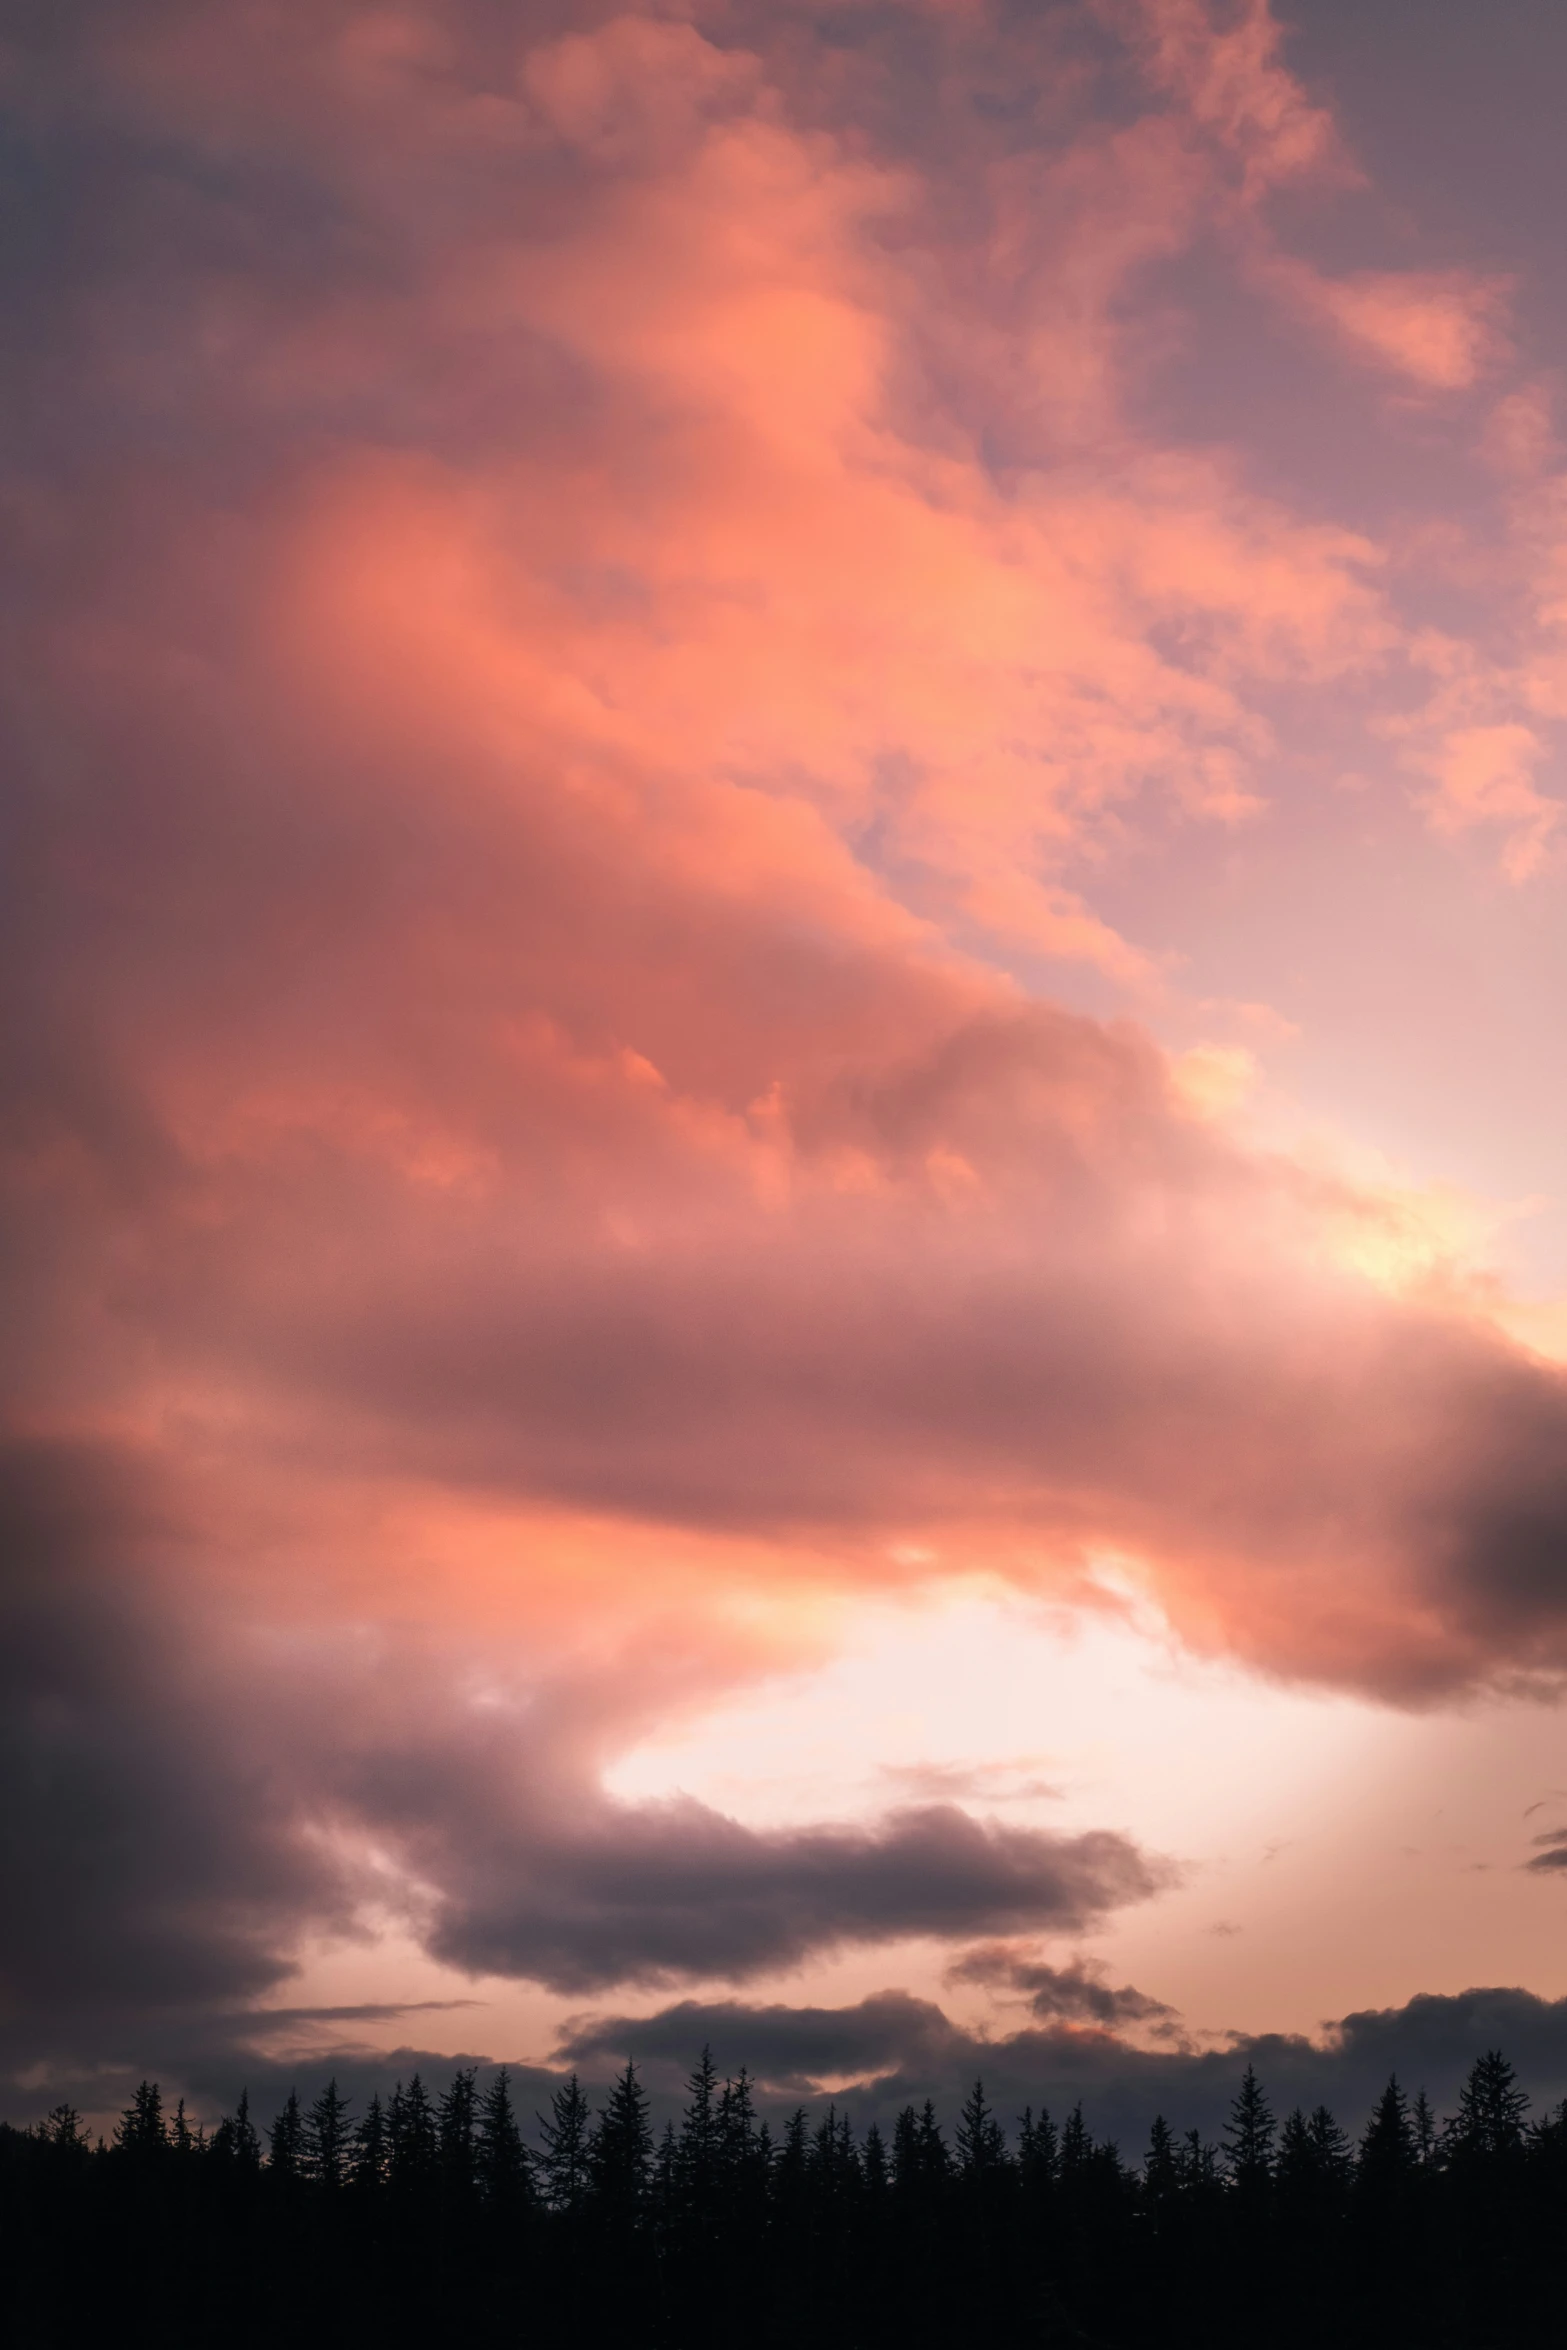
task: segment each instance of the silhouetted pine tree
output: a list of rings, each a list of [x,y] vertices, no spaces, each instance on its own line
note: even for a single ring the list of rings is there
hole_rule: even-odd
[[[1518,2087],[1513,2068],[1499,2051],[1491,2050],[1475,2062],[1460,2093],[1458,2113],[1449,2122],[1443,2134],[1443,2151],[1449,2161],[1485,2159],[1495,2162],[1508,2162],[1523,2150],[1524,2118],[1530,2100]]]
[[[1218,2183],[1220,2175],[1219,2149],[1203,2139],[1199,2130],[1191,2129],[1183,2134],[1180,2145],[1180,2161],[1183,2185],[1189,2193]]]
[[[280,2182],[295,2182],[303,2177],[305,2146],[304,2122],[297,2093],[291,2089],[284,2106],[270,2127],[268,2137],[270,2173]]]
[[[1271,2179],[1274,2159],[1275,2118],[1253,2068],[1249,2062],[1222,2133],[1226,2141],[1224,2160],[1230,2180],[1238,2191],[1254,2197],[1266,2190]]]
[[[438,2155],[442,2179],[447,2196],[463,2203],[473,2195],[476,2185],[476,2136],[478,2116],[478,2098],[475,2067],[459,2068],[438,2101],[436,2115]]]
[[[711,2049],[705,2045],[687,2083],[687,2099],[677,2138],[677,2167],[682,2215],[687,2231],[702,2237],[710,2235],[717,2221],[716,2194],[720,2160],[719,2080]]]
[[[1171,2205],[1177,2195],[1181,2181],[1181,2167],[1174,2137],[1163,2115],[1158,2114],[1151,2125],[1148,2149],[1144,2159],[1143,2180],[1145,2204],[1152,2213],[1161,2213]]]
[[[651,2185],[653,2141],[646,2094],[637,2078],[634,2063],[629,2061],[615,2083],[593,2129],[587,2151],[588,2180],[597,2216],[618,2235],[628,2234],[643,2213]]]
[[[743,2066],[734,2078],[724,2081],[718,2104],[717,2125],[718,2169],[731,2191],[755,2177],[758,2165],[758,2124],[750,2075]]]
[[[479,2191],[487,2211],[514,2217],[532,2200],[531,2165],[514,2112],[506,2067],[500,2068],[480,2101],[475,2146],[475,2172]]]
[[[1059,2168],[1059,2146],[1056,2128],[1047,2109],[1041,2108],[1037,2121],[1031,2108],[1026,2107],[1019,2126],[1018,2149],[1019,2176],[1025,2212],[1031,2227],[1042,2225],[1051,2202]]]
[[[1418,2153],[1407,2101],[1395,2075],[1388,2082],[1371,2115],[1361,2139],[1357,2169],[1357,2186],[1363,2197],[1385,2202],[1404,2193],[1417,2167]]]
[[[1531,2228],[1524,2119],[1528,2102],[1508,2061],[1493,2049],[1475,2062],[1460,2093],[1458,2112],[1445,2124],[1439,2145],[1442,2229],[1448,2238],[1453,2290],[1451,2310],[1471,2338],[1506,2340],[1526,2334],[1524,2315],[1527,2299],[1521,2278],[1529,2256]]]
[[[544,2146],[539,2161],[546,2199],[552,2211],[572,2215],[583,2209],[588,2189],[588,2149],[592,2126],[591,2112],[575,2071],[552,2096],[549,2118],[538,2117]]]
[[[819,2210],[839,2216],[857,2206],[862,2177],[859,2152],[848,2113],[839,2114],[834,2104],[819,2122],[811,2142],[809,2170]]]
[[[117,2149],[136,2156],[144,2156],[165,2150],[167,2141],[163,2104],[159,2085],[143,2080],[138,2086],[130,2106],[124,2110],[115,2131],[114,2144]]]
[[[347,2182],[354,2152],[354,2135],[350,2125],[348,2100],[341,2095],[334,2075],[312,2104],[303,2124],[302,2174],[325,2191],[334,2192]]]
[[[868,2207],[879,2210],[884,2207],[890,2188],[890,2170],[885,2142],[878,2125],[873,2122],[867,2130],[863,2150],[863,2175]]]
[[[907,2195],[915,2186],[920,2168],[918,2115],[913,2105],[905,2105],[898,2114],[894,2124],[891,2170],[893,2184],[900,2193]]]
[[[809,2202],[809,2141],[807,2116],[803,2108],[795,2108],[786,2121],[773,2174],[773,2211],[775,2232],[781,2246],[794,2246],[795,2257],[808,2234],[807,2217]]]
[[[1313,2150],[1322,2175],[1333,2180],[1341,2191],[1348,2183],[1352,2173],[1354,2160],[1348,2136],[1327,2106],[1319,2104],[1313,2111],[1308,2126]]]
[[[660,2237],[667,2243],[672,2241],[677,2231],[679,2214],[678,2153],[674,2123],[667,2120],[656,2150],[651,2193],[651,2206]]]
[[[50,2148],[56,2155],[68,2160],[84,2158],[92,2152],[92,2141],[82,2124],[79,2112],[66,2102],[53,2109],[37,2126],[33,2134],[40,2144]]]
[[[1280,2129],[1274,2176],[1282,2198],[1289,2203],[1300,2203],[1308,2198],[1319,2174],[1316,2151],[1304,2111],[1297,2105],[1287,2115]]]
[[[982,2080],[977,2079],[961,2111],[955,2134],[955,2149],[959,2173],[969,2185],[980,2185],[989,2181],[1007,2165],[1008,2153],[1004,2130],[985,2098]]]
[[[379,2093],[372,2093],[364,2118],[355,2133],[351,2177],[355,2189],[362,2194],[374,2194],[386,2186],[390,2173],[390,2139],[385,2111]]]
[[[388,2158],[388,2183],[393,2190],[406,2196],[420,2193],[437,2174],[439,2139],[436,2110],[417,2072],[405,2087],[396,2081],[386,2111]]]
[[[951,2159],[933,2102],[927,2099],[921,2109],[918,2120],[917,2139],[920,2174],[928,2188],[939,2189],[949,2181],[951,2174]]]
[[[261,2152],[259,2136],[251,2119],[248,2089],[242,2089],[235,2113],[220,2120],[211,2142],[211,2152],[219,2162],[233,2165],[241,2173],[254,2173],[260,2168]]]
[[[1058,2175],[1063,2185],[1078,2185],[1086,2171],[1093,2151],[1093,2140],[1085,2121],[1080,2100],[1072,2109],[1061,2131],[1058,2160]]]

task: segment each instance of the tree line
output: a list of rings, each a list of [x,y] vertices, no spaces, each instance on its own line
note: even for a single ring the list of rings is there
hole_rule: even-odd
[[[334,2080],[307,2106],[293,2094],[263,2135],[245,2097],[209,2133],[144,2081],[106,2144],[66,2105],[29,2130],[0,2127],[0,2299],[11,2340],[44,2343],[102,2325],[122,2341],[152,2341],[195,2323],[241,2345],[301,2336],[342,2345],[489,2341],[784,2346],[825,2331],[837,2350],[888,2350],[981,2337],[1104,2350],[1163,2345],[1427,2343],[1476,2350],[1551,2337],[1560,2319],[1567,2212],[1567,2105],[1534,2120],[1510,2064],[1495,2050],[1476,2060],[1450,2117],[1390,2080],[1356,2143],[1324,2105],[1279,2119],[1248,2067],[1218,2144],[1156,2118],[1140,2162],[1092,2136],[1081,2113],[1024,2112],[1009,2133],[977,2082],[949,2130],[929,2102],[857,2133],[846,2111],[794,2112],[777,2128],[760,2114],[747,2073],[721,2079],[707,2050],[690,2076],[681,2119],[655,2134],[644,2087],[629,2062],[596,2110],[573,2074],[524,2131],[505,2069],[483,2086],[468,2066],[433,2095],[417,2075],[355,2115]]]

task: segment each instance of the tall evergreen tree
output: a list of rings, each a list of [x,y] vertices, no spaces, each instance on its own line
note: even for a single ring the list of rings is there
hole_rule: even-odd
[[[418,2073],[413,2074],[406,2088],[396,2081],[386,2112],[389,2184],[398,2191],[417,2192],[436,2174],[439,2151],[437,2111]]]
[[[303,2176],[305,2149],[305,2127],[297,2092],[291,2089],[284,2106],[273,2122],[268,2133],[270,2171],[278,2180],[294,2182]]]
[[[1025,2196],[1037,2208],[1049,2194],[1055,2183],[1059,2165],[1058,2133],[1047,2109],[1042,2108],[1036,2121],[1032,2108],[1025,2108],[1019,2127],[1018,2151],[1020,2176]]]
[[[917,2135],[919,2164],[922,2176],[928,2185],[939,2186],[949,2178],[951,2171],[951,2159],[933,2102],[927,2098],[919,2114]]]
[[[529,2159],[514,2112],[506,2067],[500,2067],[480,2101],[476,2139],[476,2175],[480,2193],[487,2207],[497,2212],[514,2211],[531,2198],[531,2180]]]
[[[306,2117],[303,2132],[302,2165],[304,2175],[325,2190],[336,2192],[348,2179],[354,2145],[348,2100],[340,2093],[334,2076],[313,2102]]]
[[[678,2150],[674,2123],[667,2120],[655,2153],[651,2200],[658,2227],[666,2241],[674,2234],[679,2220]]]
[[[895,2189],[906,2195],[916,2187],[921,2172],[919,2123],[915,2108],[910,2104],[903,2107],[895,2118],[891,2163],[891,2174]]]
[[[34,2134],[40,2143],[69,2158],[87,2154],[91,2149],[91,2140],[84,2128],[78,2111],[67,2103],[62,2103],[53,2109],[37,2127]]]
[[[1408,2104],[1395,2075],[1388,2082],[1371,2115],[1359,2146],[1358,2183],[1363,2194],[1384,2198],[1403,2191],[1418,2165],[1417,2147]]]
[[[1341,2187],[1349,2180],[1353,2166],[1353,2155],[1347,2134],[1327,2107],[1320,2103],[1311,2113],[1308,2129],[1315,2156],[1322,2174]]]
[[[593,2117],[575,2071],[564,2084],[552,2094],[549,2118],[539,2116],[543,2145],[540,2163],[547,2201],[557,2212],[574,2213],[582,2208],[588,2188],[588,2152]]]
[[[120,2150],[141,2156],[164,2149],[168,2143],[160,2085],[143,2080],[138,2086],[130,2106],[123,2111],[116,2129],[114,2143]]]
[[[797,2220],[804,2207],[809,2175],[810,2142],[807,2116],[803,2107],[797,2107],[790,2115],[785,2125],[778,2157],[774,2170],[774,2199],[777,2212],[786,2225]]]
[[[710,2224],[715,2216],[721,2141],[719,2080],[711,2048],[705,2045],[687,2083],[687,2099],[678,2134],[678,2162],[682,2199],[689,2219],[701,2225]]]
[[[955,2134],[955,2145],[958,2167],[965,2180],[972,2183],[987,2180],[1005,2167],[1008,2158],[1005,2133],[985,2097],[982,2080],[977,2079],[962,2109]]]
[[[1504,2161],[1521,2153],[1524,2139],[1524,2117],[1530,2100],[1518,2087],[1513,2068],[1499,2051],[1491,2050],[1475,2062],[1460,2093],[1458,2114],[1451,2120],[1444,2135],[1444,2148],[1450,2159]]]
[[[647,2202],[651,2185],[653,2138],[646,2094],[637,2078],[634,2063],[629,2061],[613,2086],[591,2136],[588,2149],[589,2184],[598,2215],[623,2233],[635,2224]]]
[[[743,2066],[735,2077],[724,2081],[718,2102],[716,2136],[717,2159],[721,2171],[732,2180],[743,2176],[756,2159],[757,2120],[750,2076]]]
[[[1265,2186],[1272,2175],[1276,2121],[1252,2066],[1249,2062],[1224,2127],[1226,2167],[1234,2187],[1251,2193]]]
[[[464,2198],[474,2190],[476,2182],[476,2136],[478,2120],[478,2097],[475,2067],[459,2068],[437,2105],[437,2133],[440,2167],[448,2192]]]
[[[1310,2191],[1321,2173],[1316,2151],[1304,2110],[1297,2105],[1287,2115],[1280,2129],[1275,2174],[1280,2189],[1287,2195],[1298,2197]]]
[[[253,2172],[259,2169],[261,2158],[260,2138],[252,2120],[248,2089],[242,2089],[235,2114],[222,2118],[213,2136],[212,2152],[220,2161],[231,2162],[244,2171]]]
[[[819,2211],[841,2208],[852,2198],[860,2183],[860,2157],[848,2114],[839,2114],[834,2103],[819,2120],[811,2138],[807,2168],[816,2196]]]
[[[1058,2160],[1058,2175],[1063,2187],[1077,2188],[1086,2174],[1094,2151],[1094,2143],[1083,2116],[1080,2100],[1072,2109],[1061,2131]]]
[[[390,2173],[390,2137],[383,2103],[378,2093],[372,2093],[364,2118],[355,2132],[351,2178],[355,2189],[362,2193],[375,2193],[387,2184]]]
[[[733,2246],[750,2240],[763,2226],[769,2175],[769,2147],[758,2126],[750,2077],[743,2066],[734,2078],[725,2080],[719,2100],[717,2136],[718,2201],[722,2224]]]
[[[1143,2178],[1145,2199],[1152,2208],[1162,2208],[1172,2202],[1180,2186],[1181,2166],[1174,2136],[1162,2114],[1157,2114],[1151,2126],[1149,2145],[1144,2161]]]

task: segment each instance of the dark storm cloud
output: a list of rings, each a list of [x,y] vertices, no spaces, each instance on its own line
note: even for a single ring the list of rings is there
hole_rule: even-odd
[[[936,2070],[954,2061],[968,2042],[936,2004],[901,1991],[886,1991],[844,2008],[684,2001],[650,2016],[580,2019],[568,2025],[556,2052],[559,2061],[597,2067],[630,2056],[640,2063],[684,2073],[701,2047],[710,2045],[720,2068],[732,2074],[743,2066],[770,2088],[812,2094],[823,2079]]]
[[[180,1545],[130,1461],[82,1446],[10,1446],[0,1458],[0,1869],[6,1891],[0,2042],[13,2063],[91,2045],[105,2058],[130,2053],[151,2019],[200,2012],[263,1994],[287,1973],[279,1945],[302,1915],[331,1913],[331,1875],[296,1836],[265,1751],[248,1751],[216,1653],[157,1599],[160,1556]]]

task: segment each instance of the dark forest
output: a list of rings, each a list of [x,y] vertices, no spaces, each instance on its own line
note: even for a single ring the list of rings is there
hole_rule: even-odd
[[[1390,2080],[1357,2143],[1325,2107],[1278,2116],[1248,2069],[1217,2145],[1156,2120],[1139,2161],[1091,2135],[1081,2113],[1026,2112],[1007,2128],[978,2083],[949,2127],[929,2104],[857,2133],[846,2110],[763,2120],[745,2072],[723,2080],[704,2051],[679,2121],[655,2134],[646,2093],[629,2064],[596,2110],[574,2075],[523,2125],[504,2069],[485,2085],[466,2067],[435,2095],[416,2076],[355,2116],[333,2083],[307,2109],[293,2096],[263,2135],[245,2100],[208,2133],[144,2082],[108,2142],[91,2138],[68,2106],[31,2129],[0,2128],[6,2325],[22,2345],[104,2336],[146,2343],[194,2330],[240,2344],[516,2342],[785,2345],[823,2337],[842,2349],[981,2340],[1069,2345],[1450,2344],[1470,2350],[1557,2338],[1567,2190],[1567,2106],[1538,2119],[1502,2054],[1478,2057],[1449,2117]]]

